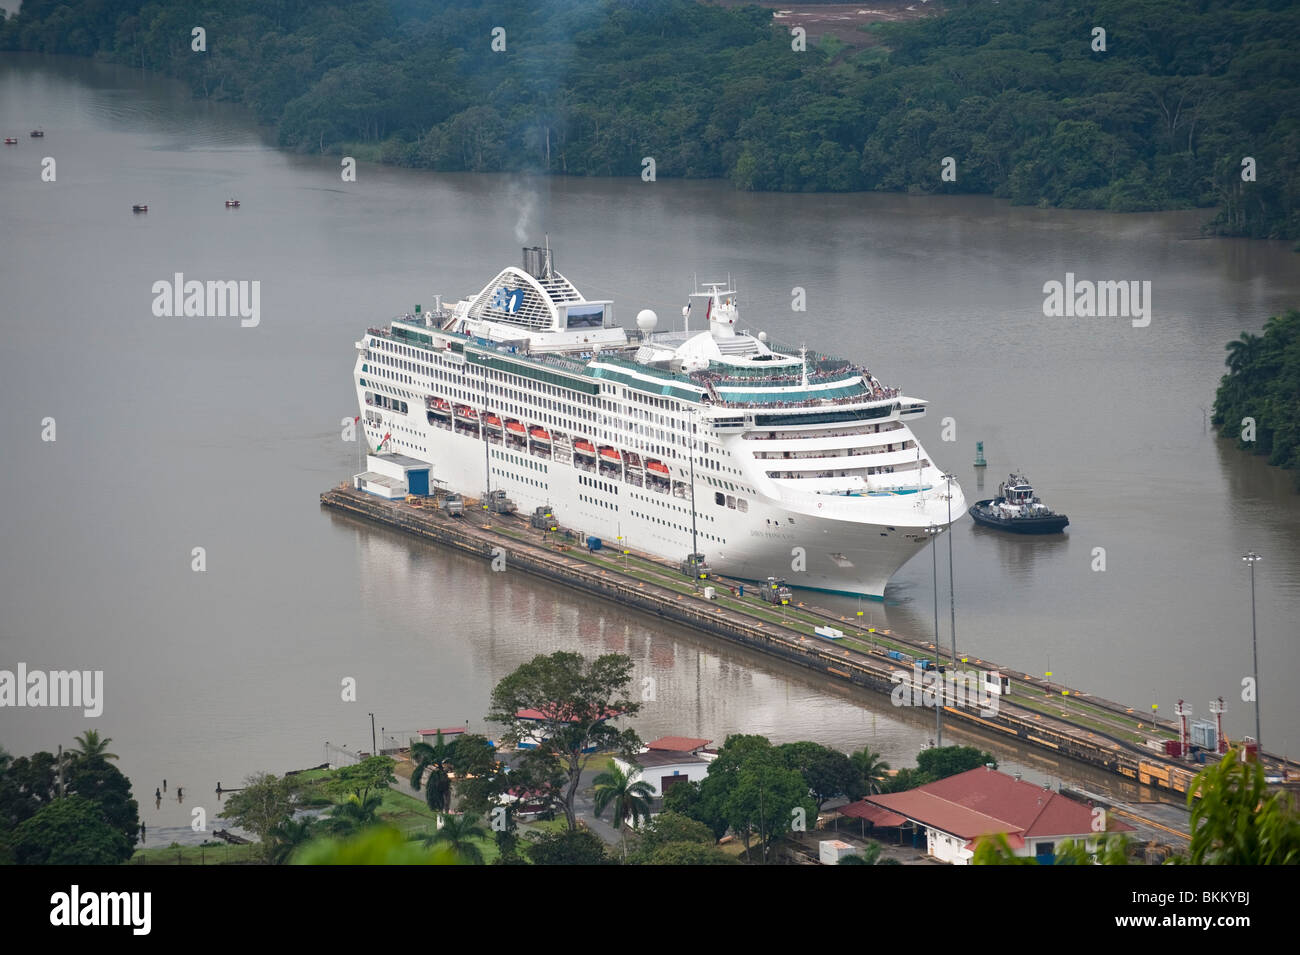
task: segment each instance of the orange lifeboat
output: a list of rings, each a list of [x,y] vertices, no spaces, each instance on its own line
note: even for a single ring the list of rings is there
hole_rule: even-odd
[[[468,420],[477,420],[477,412],[468,406],[458,405],[455,410],[456,416]]]
[[[535,442],[544,443],[550,443],[550,435],[546,430],[539,426],[535,426],[529,429],[529,435]]]
[[[666,465],[659,461],[652,459],[647,461],[647,469],[655,473],[666,477],[670,474],[669,469]]]
[[[575,453],[590,457],[595,455],[595,449],[591,442],[585,439],[578,439],[574,444]]]
[[[436,413],[444,416],[450,412],[450,405],[445,399],[437,398],[431,398],[429,402],[430,409]]]
[[[486,414],[483,419],[486,425],[489,430],[501,430],[501,420],[498,416],[491,414]]]
[[[508,420],[506,423],[506,429],[514,434],[521,436],[525,435],[525,429],[523,424],[515,420]]]
[[[618,451],[612,448],[606,447],[600,448],[600,457],[605,461],[614,464],[621,464],[621,458]]]

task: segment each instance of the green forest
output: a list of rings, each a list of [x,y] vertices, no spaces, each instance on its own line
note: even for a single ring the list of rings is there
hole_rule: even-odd
[[[1208,230],[1227,235],[1297,239],[1300,231],[1300,10],[1288,0],[1000,0],[950,0],[940,16],[864,28],[861,46],[828,36],[799,49],[768,8],[719,6],[683,0],[201,0],[25,0],[20,13],[0,25],[0,48],[93,56],[179,77],[201,96],[244,103],[276,130],[282,147],[441,170],[514,171],[601,176],[640,176],[644,157],[654,157],[656,177],[727,177],[738,189],[792,191],[880,190],[994,194],[1018,204],[1127,211],[1179,208],[1213,209]],[[955,179],[941,179],[944,157],[955,159]],[[192,29],[204,29],[204,50],[193,50]]]
[[[1226,361],[1229,371],[1221,380],[1216,396],[1212,420],[1222,436],[1236,439],[1240,448],[1267,456],[1270,464],[1295,471],[1296,490],[1300,491],[1300,311],[1290,310],[1286,314],[1269,318],[1262,335],[1245,332],[1236,340],[1227,345],[1228,355]]]

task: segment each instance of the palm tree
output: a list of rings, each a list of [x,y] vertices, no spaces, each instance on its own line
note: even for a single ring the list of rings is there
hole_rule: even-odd
[[[1239,372],[1253,364],[1258,356],[1263,344],[1259,336],[1248,332],[1242,332],[1238,339],[1228,343],[1225,347],[1228,353],[1226,363],[1231,373]]]
[[[436,812],[446,812],[450,810],[451,798],[451,784],[449,772],[455,758],[456,743],[445,741],[440,731],[432,745],[422,742],[411,745],[410,756],[414,764],[411,780],[412,788],[418,792],[426,770],[430,771],[425,788],[427,805]]]
[[[881,793],[883,785],[888,778],[889,764],[881,758],[880,754],[874,752],[867,746],[851,755],[850,759],[861,775],[869,794]]]
[[[331,809],[328,820],[323,825],[333,835],[349,836],[375,822],[377,811],[382,802],[382,796],[378,794],[369,795],[363,800],[353,793],[343,802],[336,805]]]
[[[75,737],[78,747],[69,751],[69,755],[75,758],[84,758],[88,759],[98,757],[107,760],[115,760],[119,758],[117,755],[106,751],[106,747],[111,742],[111,738],[105,737],[101,738],[97,730],[86,730],[83,735]]]
[[[270,831],[270,835],[273,845],[270,854],[270,862],[277,865],[286,863],[295,850],[310,839],[314,834],[316,819],[306,818],[296,820],[290,817]]]
[[[883,847],[877,843],[868,843],[859,854],[855,854],[844,857],[839,860],[838,865],[873,865],[882,864],[880,857]]]
[[[625,859],[627,854],[625,823],[630,818],[633,826],[650,817],[650,800],[653,795],[653,788],[643,780],[631,781],[629,776],[613,764],[609,770],[597,776],[595,780],[594,805],[596,816],[600,818],[606,807],[611,807],[617,823]]]
[[[447,813],[442,816],[442,826],[434,834],[422,836],[425,846],[444,845],[451,849],[459,860],[467,864],[481,865],[485,862],[479,843],[488,838],[488,832],[476,818],[466,813],[456,814]]]

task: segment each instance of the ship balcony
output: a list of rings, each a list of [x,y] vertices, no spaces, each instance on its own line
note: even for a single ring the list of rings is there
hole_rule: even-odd
[[[907,469],[915,470],[917,459],[917,447],[890,452],[886,451],[870,454],[846,455],[796,459],[790,458],[754,460],[754,465],[762,470],[769,477],[774,478],[791,473],[797,477],[810,477],[825,471],[846,472],[876,470],[891,468],[897,473]],[[922,451],[921,460],[928,463],[928,459]]]
[[[878,463],[874,459],[877,455],[916,451],[915,441],[901,441],[897,440],[888,443],[882,442],[877,446],[857,446],[850,448],[831,448],[807,450],[767,451],[753,451],[753,458],[759,465],[770,467],[772,462],[787,464],[795,468],[832,466],[837,467],[853,466],[867,458],[873,458],[872,463]]]

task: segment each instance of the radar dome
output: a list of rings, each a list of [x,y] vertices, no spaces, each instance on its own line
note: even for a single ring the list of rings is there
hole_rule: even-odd
[[[767,333],[764,331],[759,333],[758,338],[761,342],[767,342]]]
[[[636,315],[636,322],[637,326],[642,332],[647,333],[651,332],[656,328],[658,320],[657,314],[653,310],[647,309],[643,309]]]

